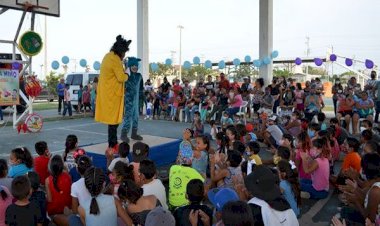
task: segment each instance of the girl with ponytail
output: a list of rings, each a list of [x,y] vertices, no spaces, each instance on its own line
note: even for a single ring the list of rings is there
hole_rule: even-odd
[[[90,167],[85,171],[84,176],[84,180],[85,186],[89,193],[91,197],[78,207],[78,211],[81,219],[81,223],[77,218],[75,225],[80,225],[103,226],[105,225],[110,226],[118,226],[117,217],[119,216],[123,220],[126,225],[132,225],[132,222],[128,215],[122,207],[121,203],[117,200],[111,195],[107,195],[103,194],[105,184],[106,176],[102,169],[94,167]],[[70,225],[73,224],[74,219],[70,218]]]
[[[26,147],[20,147],[12,150],[9,158],[10,162],[10,168],[8,173],[8,177],[12,177],[13,178],[19,176],[24,175],[28,172],[33,170],[33,159],[29,151]]]
[[[75,135],[72,134],[67,136],[65,144],[65,151],[63,154],[63,160],[67,169],[68,172],[70,172],[70,170],[75,168],[76,166],[74,154],[76,151],[78,147],[78,139],[76,135]]]
[[[296,215],[298,217],[300,213],[300,209],[298,208],[301,206],[300,185],[298,179],[298,174],[296,170],[292,170],[291,166],[289,162],[285,160],[280,160],[277,165],[278,173],[279,171],[280,183],[280,188],[282,192],[285,199],[286,199]]]
[[[65,207],[71,208],[71,178],[69,174],[64,171],[64,163],[62,157],[58,155],[54,155],[50,160],[49,164],[49,168],[50,176],[45,180],[45,184],[47,196],[47,211],[50,216],[54,222],[58,225],[67,225],[68,221],[67,217],[64,215],[64,211]]]

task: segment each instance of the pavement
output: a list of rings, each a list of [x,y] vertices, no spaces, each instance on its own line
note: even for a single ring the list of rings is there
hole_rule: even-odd
[[[48,142],[49,150],[53,153],[62,153],[64,149],[66,136],[70,134],[74,134],[78,136],[79,140],[79,146],[88,146],[107,142],[107,126],[94,122],[93,118],[81,115],[73,114],[73,119],[63,119],[62,116],[58,115],[56,110],[49,110],[37,111],[36,113],[41,115],[44,119],[44,125],[42,130],[38,133],[19,133],[10,126],[0,126],[0,158],[8,159],[10,150],[18,146],[25,146],[34,154],[34,144],[38,141],[42,140]],[[339,201],[336,194],[330,193],[329,198],[319,201],[302,199],[301,217],[299,219],[301,225],[309,225],[313,226],[326,225],[330,225],[330,220],[338,211]],[[191,124],[160,120],[139,120],[139,133],[154,136],[158,136],[176,139],[181,139],[182,135],[182,130],[191,126]],[[272,155],[265,150],[260,152],[261,159],[269,159]],[[6,111],[4,120],[7,120],[9,111]],[[208,124],[204,130],[209,131]],[[120,134],[121,127],[117,133]]]

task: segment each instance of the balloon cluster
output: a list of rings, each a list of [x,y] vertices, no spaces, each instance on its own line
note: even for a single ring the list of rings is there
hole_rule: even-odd
[[[25,90],[27,94],[28,95],[32,97],[36,97],[41,93],[42,89],[42,87],[40,83],[36,77],[37,76],[28,76],[26,82],[25,86]]]
[[[57,70],[60,66],[60,65],[59,61],[55,60],[53,62],[52,60],[51,66],[53,70]],[[63,56],[61,59],[62,64],[66,65],[69,64],[70,60],[71,59],[67,56]],[[93,64],[93,69],[97,71],[100,70],[101,63],[99,61],[95,61]],[[87,66],[87,60],[85,59],[81,59],[79,62],[80,66],[84,68],[88,67]]]
[[[375,66],[373,61],[368,59],[366,59],[365,62],[365,66],[367,69],[371,69]],[[349,58],[345,58],[345,65],[349,67],[353,65],[353,59]],[[320,66],[323,64],[323,60],[319,58],[315,58],[314,61],[314,62],[316,66]],[[332,62],[333,62],[337,61],[337,56],[336,54],[332,54],[329,56],[329,60]],[[296,65],[301,65],[302,63],[302,59],[298,57],[294,61]]]

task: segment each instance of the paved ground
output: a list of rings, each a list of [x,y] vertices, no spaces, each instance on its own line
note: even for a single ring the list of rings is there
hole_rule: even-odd
[[[79,139],[79,145],[84,146],[106,142],[107,140],[107,127],[101,124],[95,123],[92,118],[85,118],[82,116],[75,116],[75,119],[62,120],[57,114],[56,110],[45,110],[38,113],[47,119],[41,132],[33,134],[29,133],[25,134],[19,134],[10,126],[0,127],[0,158],[7,158],[11,149],[17,146],[25,146],[29,148],[34,152],[34,143],[38,141],[43,140],[47,142],[52,153],[59,153],[63,151],[65,139],[68,134],[76,134]],[[328,225],[331,218],[337,211],[339,203],[336,195],[329,195],[331,196],[327,199],[316,202],[312,200],[303,200],[302,215],[300,219],[300,225]],[[190,126],[190,124],[180,123],[165,121],[146,121],[140,120],[140,132],[143,134],[166,137],[173,138],[181,138],[181,131],[185,128]],[[263,150],[260,154],[264,160],[272,156],[267,152]],[[209,129],[206,125],[206,131]],[[120,127],[119,132],[120,135]]]

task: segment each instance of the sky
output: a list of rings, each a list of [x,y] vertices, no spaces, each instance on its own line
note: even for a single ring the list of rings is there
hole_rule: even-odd
[[[215,62],[240,58],[243,62],[244,56],[249,55],[254,59],[258,58],[259,40],[259,0],[149,0],[149,30],[150,62],[163,62],[168,58],[173,57],[171,51],[176,51],[173,62],[178,63],[179,43],[179,32],[178,25],[183,25],[182,38],[182,59],[192,61],[194,56],[199,56],[203,61],[210,60]],[[292,59],[306,55],[306,36],[310,37],[310,56],[326,56],[327,49],[333,47],[335,54],[360,60],[370,59],[380,65],[380,15],[378,11],[380,7],[380,0],[317,0],[273,0],[273,49],[279,51],[279,58]],[[101,61],[103,57],[109,50],[118,34],[132,40],[129,55],[134,56],[137,51],[137,37],[136,0],[61,0],[61,17],[47,17],[47,52],[48,62],[47,69],[51,71],[51,61],[56,60],[61,61],[62,56],[68,56],[71,60],[69,66],[69,71],[74,71],[75,59],[77,62],[77,71],[84,71],[79,65],[79,59],[86,59],[91,67],[94,61]],[[22,13],[14,10],[10,10],[0,15],[0,40],[13,39]],[[44,51],[34,58],[33,69],[43,79],[44,64]],[[44,36],[45,16],[38,14],[36,18],[35,31]],[[30,25],[30,14],[24,24],[22,31],[27,31]],[[0,43],[0,52],[10,52],[11,48]],[[365,67],[357,63],[356,68]],[[60,66],[59,73],[64,70]]]

